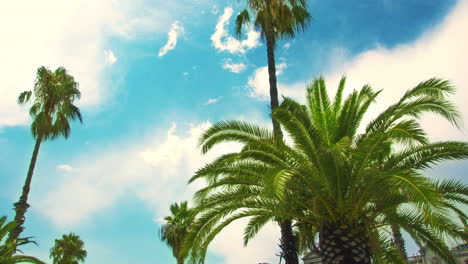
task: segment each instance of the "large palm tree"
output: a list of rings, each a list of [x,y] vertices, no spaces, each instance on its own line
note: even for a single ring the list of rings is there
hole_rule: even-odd
[[[418,244],[425,244],[450,263],[455,263],[443,238],[467,239],[467,234],[447,212],[453,212],[467,220],[466,214],[457,207],[457,203],[467,204],[468,186],[454,181],[434,181],[422,176],[423,170],[440,161],[468,158],[468,143],[454,141],[430,143],[418,120],[423,113],[431,112],[440,115],[456,125],[460,125],[460,117],[454,106],[446,97],[454,91],[447,80],[431,79],[423,82],[406,92],[398,102],[390,106],[367,125],[364,133],[358,133],[363,117],[379,93],[366,85],[359,91],[355,91],[343,100],[344,78],[340,82],[334,101],[329,100],[324,80],[318,77],[307,89],[306,106],[286,97],[280,107],[273,111],[273,117],[285,128],[292,140],[292,145],[278,140],[267,130],[252,124],[240,122],[221,122],[206,131],[201,139],[203,151],[207,151],[217,144],[228,141],[236,141],[244,144],[243,151],[226,156],[226,164],[251,164],[267,168],[263,178],[264,189],[274,193],[277,198],[291,205],[292,210],[280,207],[274,212],[279,216],[291,217],[300,223],[307,223],[313,232],[319,232],[319,241],[324,263],[371,263],[371,259],[380,263],[405,263],[391,240],[391,226],[401,226]],[[244,174],[245,169],[237,166],[237,174]],[[217,226],[206,231],[216,230]]]
[[[77,119],[82,123],[82,117],[79,108],[74,105],[74,100],[80,98],[80,93],[78,89],[78,84],[73,77],[64,68],[60,67],[53,71],[43,66],[38,69],[33,91],[26,91],[20,94],[17,102],[22,105],[31,102],[32,104],[29,110],[30,115],[33,120],[31,126],[31,132],[36,141],[23,189],[19,201],[13,205],[16,211],[15,222],[19,224],[14,228],[10,234],[10,240],[16,240],[24,229],[25,213],[29,207],[28,200],[32,178],[41,143],[47,140],[53,140],[61,136],[68,138],[71,130],[70,125],[70,121]]]
[[[87,256],[87,252],[84,248],[84,243],[79,236],[73,233],[67,235],[63,235],[61,239],[56,239],[54,245],[50,251],[50,256],[53,260],[53,264],[77,264],[84,261]]]
[[[253,20],[254,27],[261,32],[261,36],[265,40],[267,48],[268,71],[270,91],[270,106],[272,111],[279,106],[276,72],[275,57],[275,50],[278,40],[287,37],[293,38],[297,32],[305,30],[311,20],[311,16],[307,9],[307,0],[246,0],[247,4],[246,8],[238,14],[236,21],[236,34],[240,36],[244,26],[249,26]],[[286,261],[286,264],[298,264],[297,251],[295,247],[296,242],[292,231],[290,219],[279,219],[281,231],[281,242],[282,254]],[[272,118],[273,130],[275,137],[282,139],[282,134],[281,127],[277,121]],[[253,14],[255,19],[250,19]]]
[[[195,216],[195,212],[189,208],[187,201],[179,203],[175,203],[170,206],[171,215],[164,218],[165,224],[160,228],[159,233],[160,237],[168,246],[172,248],[173,255],[176,259],[178,264],[183,264],[188,255],[187,251],[183,250],[183,246],[184,240],[188,233],[194,220]]]
[[[21,255],[15,255],[15,251],[21,251],[16,249],[23,245],[31,243],[36,243],[33,241],[29,238],[19,238],[15,240],[11,241],[6,241],[9,234],[13,229],[17,223],[13,222],[6,223],[6,217],[0,217],[0,263],[5,264],[26,263],[41,264],[45,264],[45,263],[36,258],[31,256]]]

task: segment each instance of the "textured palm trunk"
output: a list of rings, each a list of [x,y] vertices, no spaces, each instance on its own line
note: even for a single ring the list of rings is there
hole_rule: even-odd
[[[404,259],[407,259],[407,255],[406,251],[405,242],[402,235],[401,230],[398,226],[392,225],[391,227],[392,231],[393,239],[395,246],[398,250]]]
[[[323,255],[322,260],[324,264],[370,264],[371,262],[369,246],[367,237],[355,227],[347,225],[329,225],[323,227],[320,233],[320,247]]]
[[[285,260],[285,264],[298,264],[298,260],[296,240],[292,230],[292,224],[291,220],[287,219],[288,220],[284,220],[280,223],[281,235],[281,242],[280,246],[282,250],[282,254]]]
[[[270,86],[270,102],[271,112],[279,106],[278,92],[277,88],[276,67],[275,63],[274,46],[274,39],[270,34],[266,34],[267,53],[268,63],[269,84]],[[272,118],[274,136],[278,138],[282,138],[282,133],[280,125],[276,120]]]
[[[40,136],[36,141],[29,167],[26,180],[23,187],[22,193],[18,202],[14,204],[14,209],[16,213],[14,220],[17,224],[15,228],[10,232],[9,236],[8,241],[13,241],[19,238],[20,235],[24,229],[25,215],[27,210],[30,206],[27,202],[29,193],[30,191],[30,187],[35,166],[40,147],[42,139]]]
[[[184,264],[184,259],[180,258],[177,258],[177,264]]]

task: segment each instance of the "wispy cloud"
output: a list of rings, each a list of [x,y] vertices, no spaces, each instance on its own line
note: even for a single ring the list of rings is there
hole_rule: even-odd
[[[116,56],[115,55],[112,50],[106,50],[104,51],[106,64],[111,65],[113,64],[118,60]]]
[[[65,164],[60,164],[56,166],[56,168],[67,173],[69,173],[73,171],[74,169],[71,165]]]
[[[283,48],[288,49],[291,47],[291,44],[292,43],[288,42],[284,44],[283,47]]]
[[[261,34],[253,30],[247,31],[247,39],[240,41],[235,38],[231,36],[226,28],[233,13],[233,9],[229,7],[224,9],[224,13],[220,16],[217,24],[215,28],[215,31],[211,38],[213,46],[220,52],[222,51],[226,51],[232,54],[241,54],[245,53],[249,49],[255,48],[260,45],[259,39]]]
[[[220,99],[221,101],[222,97],[223,96],[219,96],[219,97],[214,98],[210,98],[203,104],[206,105],[213,104],[219,102]]]
[[[240,73],[247,69],[247,66],[243,63],[233,63],[231,59],[226,59],[223,64],[222,67],[224,69],[226,69],[234,73]]]
[[[158,56],[162,56],[166,55],[169,51],[174,49],[175,48],[177,44],[177,40],[179,36],[180,35],[184,33],[184,29],[180,22],[179,21],[175,21],[171,26],[170,30],[168,33],[168,40],[166,44],[159,50]]]

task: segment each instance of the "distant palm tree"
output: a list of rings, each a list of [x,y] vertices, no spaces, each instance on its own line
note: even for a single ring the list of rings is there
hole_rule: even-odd
[[[190,229],[195,217],[194,211],[189,208],[187,201],[179,203],[175,203],[170,206],[171,215],[164,218],[165,224],[160,228],[159,233],[161,240],[165,242],[168,246],[172,248],[173,255],[176,259],[178,264],[183,264],[188,255],[187,250],[183,250],[183,246],[184,240]]]
[[[0,263],[3,264],[28,263],[39,264],[45,264],[45,263],[36,258],[31,256],[21,255],[14,255],[16,251],[21,251],[17,249],[17,248],[23,245],[31,243],[36,243],[28,238],[19,238],[15,240],[11,241],[5,241],[8,235],[15,227],[16,223],[12,221],[13,222],[6,223],[6,217],[0,217]]]
[[[275,56],[275,50],[278,40],[287,37],[294,38],[297,32],[305,30],[312,18],[307,9],[307,0],[246,0],[247,6],[244,10],[239,13],[236,20],[236,34],[240,36],[244,26],[249,26],[253,19],[253,26],[261,32],[262,38],[266,41],[268,66],[270,102],[271,111],[274,111],[279,105],[276,73]],[[291,219],[278,219],[281,230],[281,241],[280,246],[283,252],[282,255],[285,258],[286,264],[297,264],[298,260],[296,244],[291,225]],[[282,137],[281,125],[272,117],[273,130],[274,136],[280,140]],[[252,14],[255,18],[251,19]]]
[[[343,93],[345,82],[343,77],[333,101],[329,98],[323,78],[317,78],[307,89],[305,106],[287,97],[272,115],[284,127],[291,139],[292,144],[277,140],[271,132],[254,124],[232,121],[219,123],[208,129],[201,138],[202,151],[206,152],[219,143],[235,141],[243,144],[242,152],[223,155],[217,160],[209,182],[211,188],[219,187],[220,192],[207,195],[207,201],[219,200],[206,209],[197,221],[204,221],[204,231],[197,230],[201,223],[194,227],[195,231],[202,234],[202,243],[208,243],[225,225],[226,221],[219,222],[225,217],[229,218],[239,217],[242,213],[260,209],[269,203],[274,210],[268,210],[265,216],[290,217],[300,224],[306,223],[311,233],[305,240],[305,244],[309,244],[315,234],[319,233],[319,242],[324,264],[406,263],[389,238],[392,226],[400,226],[419,244],[424,244],[449,263],[455,263],[444,239],[450,238],[467,240],[468,234],[451,218],[449,212],[453,212],[463,219],[468,219],[467,215],[457,205],[467,203],[468,186],[452,180],[435,181],[423,176],[423,170],[441,161],[468,158],[468,146],[466,142],[447,141],[431,143],[418,121],[421,115],[430,112],[440,115],[456,126],[460,126],[460,115],[447,96],[453,92],[453,88],[448,81],[434,78],[423,82],[406,92],[401,99],[389,107],[368,124],[364,133],[359,133],[358,129],[368,109],[380,92],[366,86],[344,98]],[[253,190],[260,194],[251,198],[231,196],[231,200],[242,199],[243,203],[222,199],[239,190]],[[275,208],[271,193],[291,207],[285,210],[282,205]],[[249,229],[258,229],[264,222],[265,217],[250,223]],[[269,191],[268,196],[262,195],[262,190]],[[264,178],[253,181],[252,176]],[[229,208],[233,203],[236,208]]]
[[[56,239],[54,245],[50,251],[50,256],[53,260],[53,264],[77,264],[84,261],[87,256],[87,252],[84,248],[84,243],[78,236],[73,233],[69,233],[71,234],[65,235],[60,239]]]
[[[78,84],[74,79],[64,68],[60,67],[53,71],[43,66],[38,69],[33,91],[26,91],[20,94],[17,102],[22,105],[32,101],[32,105],[28,111],[33,120],[31,127],[31,132],[36,141],[28,171],[26,180],[19,201],[13,205],[16,211],[15,222],[19,224],[11,231],[9,239],[16,240],[24,229],[25,215],[29,205],[27,201],[30,190],[31,182],[41,143],[47,140],[53,140],[61,136],[68,138],[71,130],[70,125],[70,121],[77,119],[82,123],[82,117],[79,108],[74,105],[74,100],[80,98],[80,93],[78,89]]]

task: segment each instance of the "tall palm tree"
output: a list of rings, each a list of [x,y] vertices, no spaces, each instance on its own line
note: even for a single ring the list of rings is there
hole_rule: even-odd
[[[41,144],[43,141],[52,140],[62,136],[68,138],[71,130],[70,125],[70,121],[77,119],[82,123],[82,117],[79,108],[74,105],[74,100],[80,98],[80,93],[78,89],[78,84],[73,77],[64,68],[60,67],[53,71],[43,66],[37,70],[37,74],[33,90],[24,92],[19,95],[18,102],[21,105],[32,102],[29,113],[33,120],[31,126],[31,132],[36,141],[34,148],[25,183],[19,201],[13,205],[16,211],[15,222],[19,224],[11,231],[9,239],[16,240],[24,229],[25,216],[26,212],[29,207],[28,200],[33,173]]]
[[[279,105],[276,73],[275,56],[275,50],[278,40],[287,37],[294,38],[297,32],[305,30],[312,18],[307,9],[307,0],[246,0],[248,6],[238,14],[236,21],[236,34],[240,37],[243,27],[251,24],[251,15],[254,15],[253,24],[255,28],[261,32],[261,36],[266,41],[267,50],[268,70],[270,91],[270,103],[271,111],[274,111]],[[298,264],[297,250],[295,246],[296,242],[292,231],[290,219],[279,219],[281,231],[281,240],[282,256],[285,258],[286,264]],[[274,134],[278,139],[282,139],[282,132],[279,124],[276,120],[272,118],[273,130]]]
[[[270,105],[272,111],[279,106],[276,72],[275,57],[275,48],[278,40],[287,37],[294,38],[297,32],[305,30],[311,20],[311,16],[307,9],[307,0],[246,0],[247,4],[246,8],[238,14],[236,21],[236,34],[240,36],[244,26],[249,26],[253,20],[254,27],[261,32],[261,36],[265,40],[267,48],[268,67],[270,90]],[[274,133],[276,137],[282,137],[281,129],[277,121],[272,119]],[[250,18],[254,15],[254,19]]]
[[[165,224],[160,228],[159,233],[161,240],[165,242],[168,246],[172,248],[173,255],[176,259],[178,264],[183,264],[188,255],[187,250],[183,250],[183,246],[184,240],[190,229],[195,217],[195,212],[189,208],[187,201],[179,203],[175,203],[170,206],[171,215],[164,218]]]
[[[357,133],[363,117],[380,92],[366,85],[359,91],[355,91],[343,100],[345,77],[341,81],[333,102],[328,96],[324,79],[318,78],[308,87],[306,95],[307,103],[302,105],[286,97],[280,107],[273,111],[273,117],[286,129],[294,145],[276,140],[269,131],[255,125],[241,122],[223,122],[216,124],[205,132],[201,139],[203,152],[207,151],[217,144],[228,141],[236,141],[244,144],[242,152],[225,155],[226,164],[250,164],[267,168],[263,181],[265,190],[270,190],[278,199],[288,202],[293,210],[278,208],[276,214],[295,219],[298,223],[305,222],[314,228],[310,232],[318,231],[320,247],[324,263],[344,264],[369,263],[405,263],[403,258],[396,250],[390,238],[391,226],[401,226],[418,244],[425,244],[449,263],[455,262],[443,239],[447,237],[466,240],[468,234],[447,213],[451,211],[466,219],[466,214],[457,207],[457,203],[467,204],[468,186],[451,180],[434,181],[422,176],[423,170],[440,161],[468,158],[468,143],[454,141],[430,143],[419,123],[419,116],[428,112],[438,114],[459,127],[461,119],[454,106],[446,97],[454,91],[447,80],[431,79],[423,82],[406,92],[400,100],[389,107],[368,125],[364,133]],[[237,166],[237,174],[244,174],[245,169]],[[302,210],[303,214],[297,214],[298,209]]]
[[[31,256],[21,255],[14,255],[16,250],[21,251],[16,249],[23,245],[31,243],[36,243],[28,238],[19,238],[13,241],[6,241],[8,234],[12,231],[16,224],[14,221],[7,223],[6,221],[6,217],[0,217],[0,263],[5,264],[26,263],[41,264],[45,264],[45,263],[36,258]]]
[[[84,248],[84,243],[79,236],[73,233],[67,235],[63,235],[61,239],[56,239],[54,245],[50,251],[50,256],[53,260],[53,264],[77,264],[84,261],[87,256],[87,252]]]

